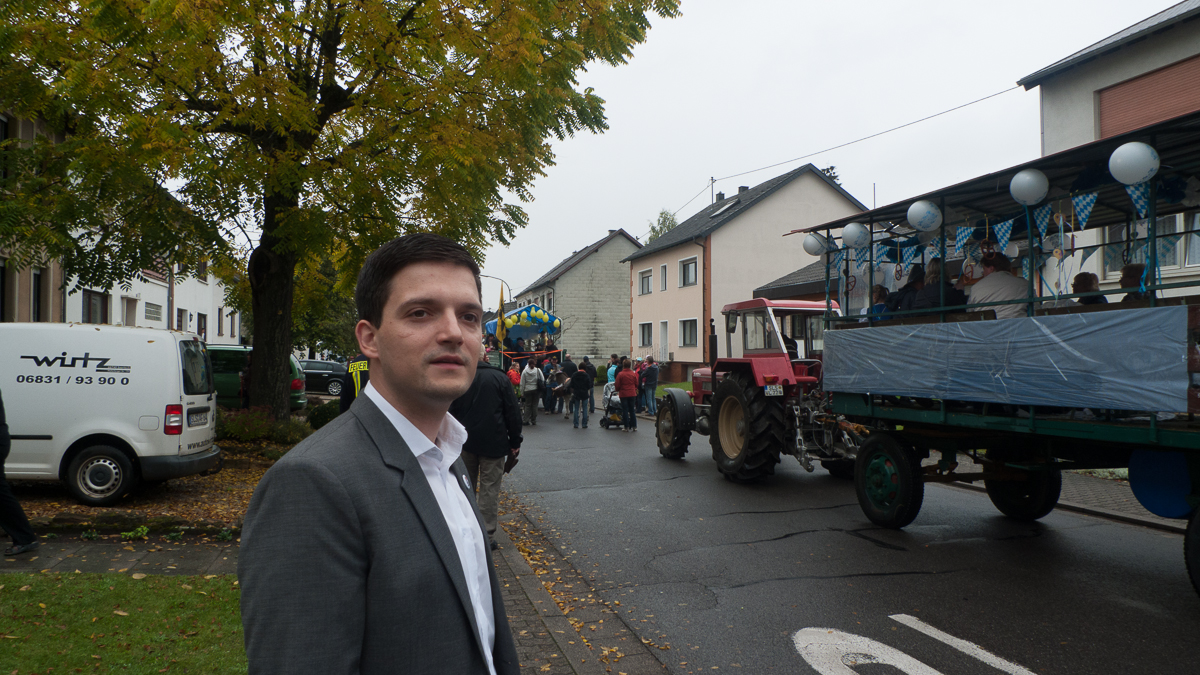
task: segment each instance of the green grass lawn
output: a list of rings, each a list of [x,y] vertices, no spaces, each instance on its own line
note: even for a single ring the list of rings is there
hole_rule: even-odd
[[[661,399],[665,388],[677,388],[686,391],[692,391],[692,382],[683,382],[681,383],[660,383],[656,390],[655,398]]]
[[[0,673],[21,673],[240,673],[247,673],[239,606],[240,592],[234,575],[209,577],[149,576],[139,580],[122,574],[13,574],[0,575]]]

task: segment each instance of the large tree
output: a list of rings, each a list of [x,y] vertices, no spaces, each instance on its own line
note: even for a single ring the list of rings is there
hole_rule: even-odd
[[[553,162],[549,139],[606,128],[601,98],[578,84],[576,74],[590,62],[623,63],[646,37],[651,15],[676,16],[679,0],[312,0],[231,2],[227,0],[9,0],[0,37],[0,106],[28,119],[43,119],[68,140],[11,148],[38,178],[8,182],[13,197],[0,212],[0,245],[35,256],[64,257],[69,273],[86,273],[91,283],[127,279],[150,260],[192,262],[222,247],[219,228],[243,227],[256,243],[245,273],[251,288],[254,344],[250,399],[284,416],[296,265],[305,256],[345,251],[337,266],[351,277],[367,253],[401,232],[438,231],[480,253],[493,239],[507,244],[527,217],[505,194],[527,202],[532,182]],[[163,185],[170,187],[181,207],[161,195]]]

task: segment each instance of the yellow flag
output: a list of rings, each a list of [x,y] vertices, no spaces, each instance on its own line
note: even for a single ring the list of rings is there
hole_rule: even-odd
[[[497,313],[497,324],[495,333],[497,340],[502,343],[506,335],[506,331],[504,311],[504,293],[503,284],[501,284],[500,291],[500,302]]]

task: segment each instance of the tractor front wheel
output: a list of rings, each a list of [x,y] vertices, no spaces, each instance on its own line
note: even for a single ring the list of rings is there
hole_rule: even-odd
[[[662,456],[669,459],[683,459],[689,449],[691,430],[694,425],[695,411],[690,401],[682,390],[668,390],[659,403],[656,419],[656,438],[659,451]]]
[[[725,478],[735,482],[748,482],[773,474],[784,444],[785,427],[783,407],[780,400],[766,397],[764,391],[746,373],[733,373],[722,380],[716,389],[710,409],[710,442],[714,459]]]
[[[923,503],[924,485],[919,468],[920,464],[915,452],[901,445],[895,438],[883,433],[873,433],[862,445],[857,455],[855,470],[855,484],[858,500],[864,513],[872,522],[885,528],[898,529],[909,525],[917,516]]]

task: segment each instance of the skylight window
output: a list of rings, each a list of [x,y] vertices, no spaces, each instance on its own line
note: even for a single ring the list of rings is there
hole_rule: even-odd
[[[740,199],[735,198],[729,201],[720,208],[710,215],[710,219],[711,218],[715,217],[725,212],[740,202]]]

